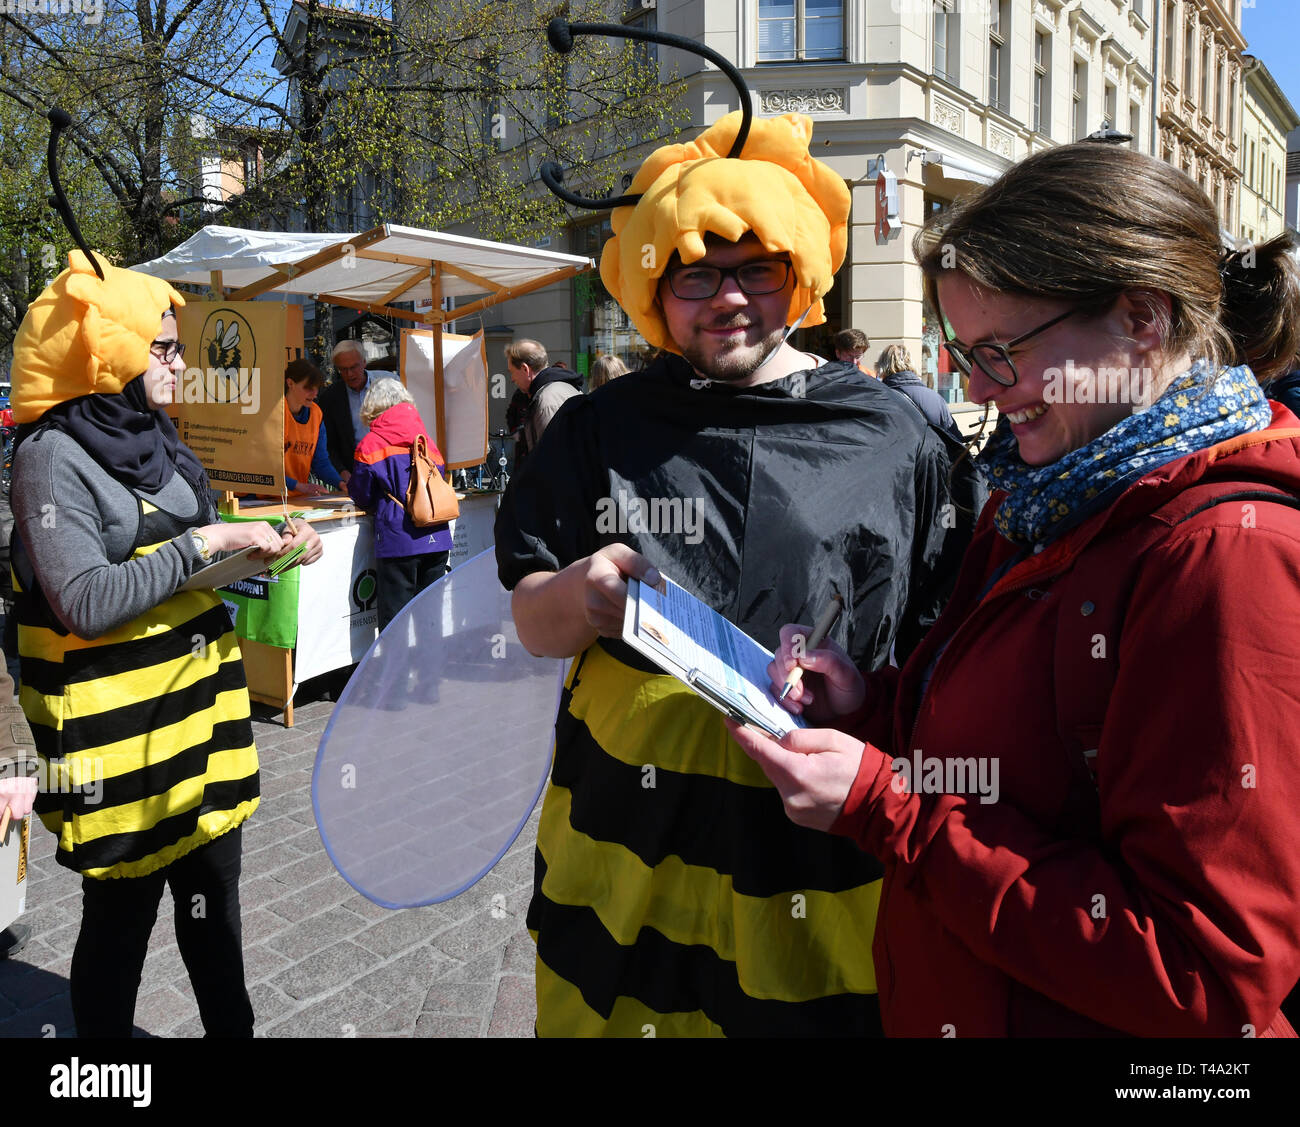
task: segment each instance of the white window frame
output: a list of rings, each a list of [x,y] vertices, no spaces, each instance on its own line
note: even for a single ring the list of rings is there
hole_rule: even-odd
[[[821,64],[847,61],[846,26],[847,6],[844,0],[840,1],[840,52],[838,58],[806,58],[806,25],[807,21],[805,0],[793,0],[796,38],[794,55],[775,59],[762,59],[760,30],[763,23],[779,22],[790,17],[762,18],[760,4],[756,0],[753,6],[755,33],[755,63],[760,66],[788,64],[792,63]]]

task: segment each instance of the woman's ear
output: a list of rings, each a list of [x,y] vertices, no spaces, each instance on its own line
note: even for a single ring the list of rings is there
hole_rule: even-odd
[[[1166,291],[1148,289],[1130,289],[1121,294],[1116,308],[1122,320],[1124,334],[1133,341],[1144,354],[1162,351],[1172,324],[1172,299]]]

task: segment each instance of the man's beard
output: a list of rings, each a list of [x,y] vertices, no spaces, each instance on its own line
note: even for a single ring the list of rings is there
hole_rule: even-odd
[[[697,332],[690,342],[683,346],[683,356],[702,375],[712,380],[729,383],[745,381],[768,359],[772,356],[781,344],[785,330],[784,326],[779,326],[755,344],[743,344],[710,342],[703,330]],[[722,318],[705,327],[714,329],[729,327],[733,324],[746,326],[750,323],[742,317]]]

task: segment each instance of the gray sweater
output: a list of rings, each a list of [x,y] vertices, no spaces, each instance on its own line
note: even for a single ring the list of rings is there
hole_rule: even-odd
[[[69,435],[48,429],[23,441],[14,464],[10,501],[24,552],[15,551],[15,565],[21,580],[24,562],[31,566],[56,617],[72,633],[87,640],[100,637],[168,599],[203,562],[187,530],[212,523],[218,518],[209,498],[204,511],[196,512],[194,492],[184,478],[176,472],[158,494],[144,495],[153,505],[184,522],[188,529],[145,557],[129,559],[139,528],[139,508],[132,492],[111,478]]]

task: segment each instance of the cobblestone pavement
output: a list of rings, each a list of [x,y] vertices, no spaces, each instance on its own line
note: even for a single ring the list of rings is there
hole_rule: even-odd
[[[282,728],[279,713],[254,705],[254,730],[262,767],[262,805],[245,826],[241,894],[246,974],[259,1036],[522,1037],[533,1035],[535,948],[523,924],[531,888],[538,807],[509,852],[481,882],[453,900],[425,908],[391,911],[375,905],[353,890],[333,869],[315,826],[309,789],[316,748],[334,706],[326,699],[297,706],[294,729]],[[21,918],[33,931],[25,950],[0,965],[0,1037],[74,1036],[67,979],[80,921],[80,877],[54,862],[54,837],[33,820],[27,911]],[[175,939],[170,894],[164,894],[144,970],[135,1016],[137,1036],[198,1037],[203,1029]]]

